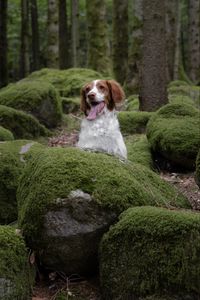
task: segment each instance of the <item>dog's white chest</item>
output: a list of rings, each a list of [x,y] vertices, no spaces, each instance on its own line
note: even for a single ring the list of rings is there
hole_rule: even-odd
[[[81,126],[81,131],[79,136],[79,140],[77,146],[84,149],[88,149],[96,151],[101,151],[116,155],[127,159],[127,153],[126,148],[120,131],[119,126],[118,120],[115,111],[110,111],[106,110],[94,120],[91,121],[86,119],[83,120]]]

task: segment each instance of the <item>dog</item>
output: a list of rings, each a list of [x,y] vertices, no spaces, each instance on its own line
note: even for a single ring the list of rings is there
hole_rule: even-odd
[[[88,83],[81,89],[81,101],[80,108],[84,113],[86,117],[82,120],[78,143],[77,144],[78,147],[85,150],[104,152],[117,156],[123,159],[127,159],[127,151],[122,135],[120,131],[119,123],[117,117],[117,110],[122,104],[125,99],[125,95],[120,85],[114,80],[95,80]]]

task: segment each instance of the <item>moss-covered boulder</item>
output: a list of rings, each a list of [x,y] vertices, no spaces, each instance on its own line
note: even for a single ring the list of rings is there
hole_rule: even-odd
[[[139,109],[139,102],[138,95],[130,95],[126,101],[125,104],[125,110],[128,111],[138,111]]]
[[[131,112],[125,111],[123,111],[119,113],[118,116],[119,121],[121,130],[123,134],[130,134],[141,133],[145,132],[146,128],[146,126],[149,120],[154,113],[150,112],[143,112],[129,111]]]
[[[25,162],[29,159],[31,159],[35,152],[40,150],[43,146],[38,143],[30,141],[22,140],[18,140],[14,141],[0,142],[0,224],[7,224],[17,219],[17,211],[16,190],[18,185],[19,179],[22,173]]]
[[[60,123],[62,115],[61,102],[58,94],[55,88],[49,82],[34,80],[36,81],[30,80],[32,81],[20,81],[15,84],[11,84],[6,87],[0,91],[0,104],[4,105],[30,113],[34,116],[43,124],[49,128],[55,127]]]
[[[0,126],[2,126],[12,132],[15,138],[27,138],[25,139],[33,138],[41,136],[49,135],[49,131],[42,125],[39,122],[35,117],[26,113],[12,108],[7,106],[1,105],[0,106]]]
[[[79,111],[80,109],[80,97],[73,97],[69,98],[65,97],[61,97],[61,99],[63,111],[65,114],[74,113]]]
[[[160,109],[157,112],[150,120],[147,127],[147,136],[152,149],[156,153],[164,157],[170,162],[172,166],[185,168],[191,170],[195,168],[195,162],[200,143],[200,132],[199,128],[200,124],[200,111],[192,106],[184,104],[169,104],[164,106]]]
[[[120,212],[131,206],[145,205],[172,206],[189,207],[187,200],[181,195],[169,184],[161,180],[159,176],[147,168],[141,165],[128,162],[121,161],[115,157],[99,153],[92,153],[75,148],[47,148],[27,164],[21,177],[17,194],[19,213],[19,224],[25,236],[29,246],[39,252],[40,258],[44,265],[52,269],[63,271],[67,273],[72,272],[84,273],[96,267],[97,251],[98,241],[100,237],[96,238],[96,231],[90,230],[96,222],[96,212],[93,208],[98,207],[97,211],[101,212],[104,215],[108,215],[108,219],[113,221]],[[85,231],[79,239],[74,241],[77,232]],[[74,223],[76,223],[78,228],[74,233]],[[86,201],[88,202],[87,209],[85,209]],[[81,268],[77,270],[80,265],[81,260]],[[103,230],[98,230],[101,234]],[[72,263],[68,263],[70,258]],[[87,235],[84,234],[86,229]],[[90,254],[92,249],[92,257]]]
[[[0,127],[0,141],[14,140],[14,137],[11,131],[1,126]]]
[[[61,70],[44,68],[45,69],[39,70],[41,71],[36,71],[31,74],[24,80],[23,81],[35,80],[36,79],[43,82],[48,82],[52,84],[59,92],[61,96],[68,97],[80,96],[80,88],[88,82],[95,79],[101,79],[102,75],[94,70],[82,68],[73,68],[65,70]]]
[[[195,178],[196,182],[200,188],[200,148],[199,150],[196,161],[196,169]]]
[[[115,225],[105,234],[101,243],[100,252],[100,274],[103,299],[108,300],[138,299],[141,296],[149,296],[153,294],[173,294],[181,296],[179,299],[199,299],[200,293],[200,222],[200,214],[192,211],[180,210],[170,210],[162,208],[150,207],[138,207],[129,209],[120,216],[120,221]],[[164,297],[151,297],[148,299],[167,299]]]
[[[168,92],[170,96],[173,95],[186,96],[192,99],[194,103],[197,107],[200,107],[200,87],[198,86],[194,86],[186,84],[182,85],[173,85],[169,86],[168,91]]]
[[[23,300],[27,300],[31,299],[31,289],[33,285],[34,277],[34,273],[29,265],[27,252],[24,241],[21,236],[17,235],[15,229],[9,226],[0,226],[0,300],[12,300],[16,299]]]
[[[153,160],[152,158],[150,146],[148,141],[146,135],[140,134],[142,135],[138,135],[128,136],[125,140],[126,145],[128,154],[128,160],[129,160],[134,163],[139,163],[151,169],[152,167],[153,169]]]

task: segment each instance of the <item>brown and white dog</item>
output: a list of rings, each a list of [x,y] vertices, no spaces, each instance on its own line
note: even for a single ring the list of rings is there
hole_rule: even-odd
[[[115,155],[122,158],[127,159],[127,151],[120,131],[119,124],[116,113],[116,109],[121,106],[125,98],[124,92],[121,87],[116,81],[112,80],[94,80],[83,87],[81,91],[81,110],[85,113],[86,117],[82,120],[81,129],[79,136],[79,140],[77,144],[78,147],[86,150],[90,150],[104,152]]]

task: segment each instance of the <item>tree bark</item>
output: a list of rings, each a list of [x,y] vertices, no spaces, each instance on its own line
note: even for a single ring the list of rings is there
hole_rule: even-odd
[[[72,55],[72,65],[73,67],[77,67],[78,65],[78,57],[79,39],[79,29],[78,31],[79,25],[79,1],[77,0],[71,0],[71,41],[72,47],[71,51]]]
[[[69,67],[69,45],[68,41],[69,39],[68,34],[67,17],[67,13],[66,0],[59,0],[59,65],[60,69],[65,69]]]
[[[103,0],[86,0],[87,21],[88,23],[88,67],[100,72],[102,72],[102,74],[106,74],[110,73],[110,63],[108,49],[107,24],[105,16],[106,12],[105,1]]]
[[[7,55],[7,0],[0,0],[0,88],[8,84],[8,74]]]
[[[141,85],[141,89],[139,97],[140,103],[140,110],[145,111],[155,111],[160,107],[168,102],[167,95],[166,70],[166,60],[165,23],[165,1],[155,0],[150,1],[148,0],[143,0],[143,51],[142,64]]]
[[[48,29],[48,33],[47,60],[47,66],[51,68],[58,68],[59,62],[59,35],[58,16],[58,1],[56,0],[48,0],[48,21],[47,25]]]
[[[181,41],[181,11],[180,4],[179,0],[177,2],[176,0],[176,5],[175,9],[176,11],[176,25],[174,29],[175,39],[174,55],[173,64],[173,75],[171,79],[172,80],[178,80],[180,76],[179,77],[180,70],[181,64],[182,66],[181,51],[180,47]]]
[[[39,57],[39,47],[40,49],[39,42],[39,32],[38,19],[38,15],[37,0],[30,0],[31,21],[32,39],[32,64],[31,69],[32,71],[37,70],[38,70],[40,66]]]
[[[29,50],[29,0],[21,0],[21,42],[20,61],[20,77],[22,78],[28,75],[30,71],[30,67]]]
[[[129,53],[128,58],[128,68],[126,84],[126,88],[130,94],[137,93],[139,92],[139,81],[141,70],[141,55],[142,49],[143,35],[142,31],[143,21],[143,16],[142,1],[144,0],[135,0],[134,3],[132,12],[133,16],[132,20],[131,41]]]
[[[113,67],[114,75],[116,80],[123,85],[126,79],[128,60],[128,0],[113,0]]]
[[[189,36],[188,44],[189,48],[188,52],[188,65],[189,63],[188,73],[190,78],[195,84],[200,83],[200,1],[198,0],[189,0],[189,26],[188,30]]]

